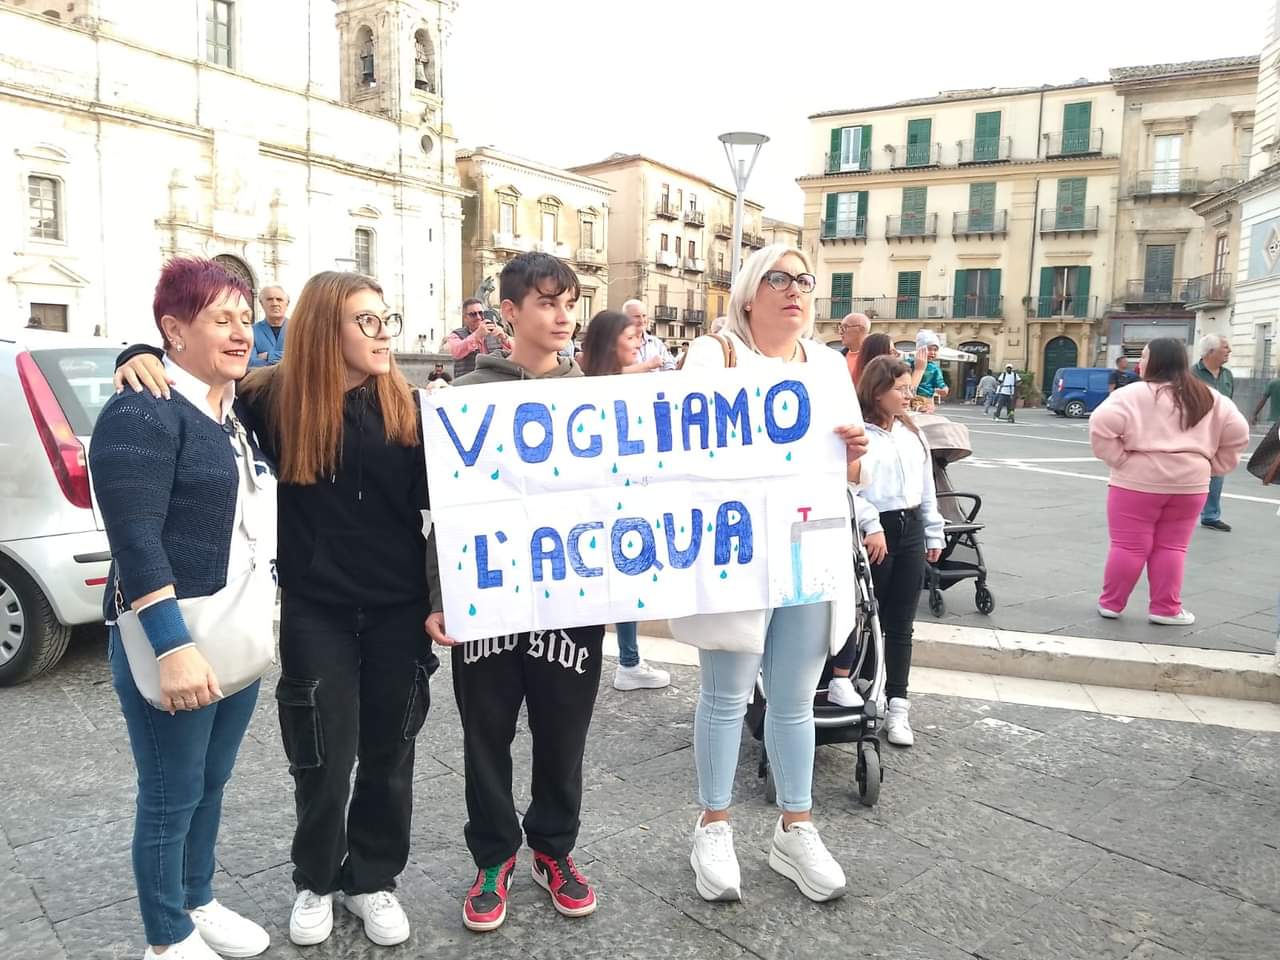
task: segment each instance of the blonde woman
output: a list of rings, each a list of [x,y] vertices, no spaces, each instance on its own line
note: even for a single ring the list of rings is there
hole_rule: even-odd
[[[813,694],[832,644],[833,631],[843,641],[853,624],[835,624],[831,604],[823,602],[776,609],[689,617],[671,621],[676,638],[700,648],[701,686],[695,717],[695,757],[702,810],[695,827],[691,861],[699,894],[707,900],[740,900],[740,873],[729,823],[733,781],[748,698],[761,669],[769,705],[765,725],[765,743],[774,769],[781,815],[776,825],[769,860],[771,868],[792,880],[807,897],[820,902],[844,895],[844,872],[827,851],[810,819],[814,751]],[[814,276],[802,251],[777,243],[754,253],[743,265],[730,295],[728,322],[720,335],[696,338],[688,352],[684,370],[724,368],[726,364],[767,370],[795,362],[829,366],[833,384],[844,384],[845,392],[831,394],[831,401],[848,405],[849,421],[857,420],[857,405],[843,356],[812,339]],[[860,426],[851,425],[837,429],[848,448],[850,482],[858,483],[866,438]]]

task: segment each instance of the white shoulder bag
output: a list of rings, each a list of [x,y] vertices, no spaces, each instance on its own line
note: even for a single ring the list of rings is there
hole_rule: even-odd
[[[248,536],[252,550],[251,567],[212,595],[177,600],[178,605],[195,645],[210,666],[225,698],[237,693],[261,678],[275,660],[274,607],[277,589],[274,568],[277,540],[276,478],[271,473],[257,474],[252,446],[244,428],[233,414],[230,418],[238,451],[238,466],[242,474],[247,470],[248,482],[240,486],[238,496],[243,496],[240,512],[240,527]],[[119,588],[117,571],[116,622],[137,690],[152,706],[162,710],[158,660],[135,611],[126,609]]]

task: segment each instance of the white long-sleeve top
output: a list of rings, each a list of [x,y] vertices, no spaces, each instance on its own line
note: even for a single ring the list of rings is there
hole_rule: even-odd
[[[930,454],[925,438],[896,419],[888,431],[870,423],[865,426],[869,441],[867,453],[863,459],[862,482],[857,497],[873,509],[863,509],[861,504],[856,510],[857,521],[864,536],[884,532],[878,515],[883,512],[919,508],[923,514],[926,548],[942,548],[945,544],[944,521],[938,509]]]

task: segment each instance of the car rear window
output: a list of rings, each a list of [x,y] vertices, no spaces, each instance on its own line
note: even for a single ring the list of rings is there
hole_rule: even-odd
[[[91,434],[100,411],[114,392],[113,379],[117,350],[110,348],[70,348],[31,351],[31,355],[56,397],[75,435],[83,437]]]

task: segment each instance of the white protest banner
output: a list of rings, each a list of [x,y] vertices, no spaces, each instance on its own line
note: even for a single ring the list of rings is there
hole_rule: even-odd
[[[509,382],[453,388],[422,396],[425,452],[447,632],[457,640],[468,641],[534,630],[771,608],[832,598],[853,583],[845,446],[833,431],[837,425],[860,421],[849,380],[813,363],[751,369]]]

